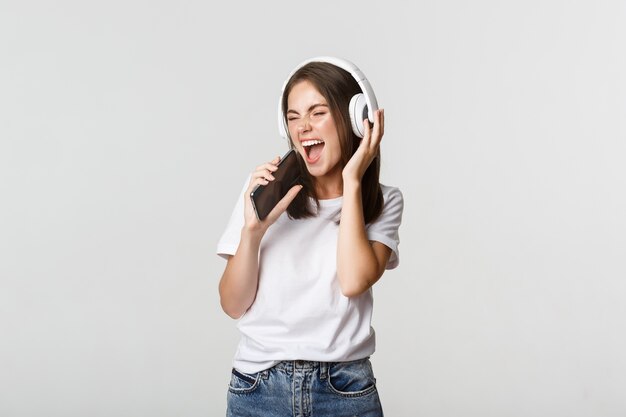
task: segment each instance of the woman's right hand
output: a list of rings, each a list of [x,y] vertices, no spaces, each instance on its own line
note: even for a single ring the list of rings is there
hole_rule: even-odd
[[[280,160],[280,156],[277,156],[273,161],[260,165],[252,172],[250,182],[244,200],[244,205],[245,229],[251,232],[260,233],[261,237],[265,232],[278,218],[286,209],[302,188],[301,185],[294,185],[265,218],[261,222],[257,217],[250,198],[251,191],[258,185],[266,185],[275,179],[272,174],[278,169],[277,166]]]

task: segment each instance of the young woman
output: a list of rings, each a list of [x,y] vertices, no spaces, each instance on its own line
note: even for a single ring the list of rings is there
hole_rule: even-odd
[[[353,64],[334,58],[316,58],[298,67],[289,78],[283,90],[279,112],[290,147],[296,150],[301,170],[300,185],[295,185],[263,221],[257,219],[249,195],[255,186],[273,181],[279,158],[258,166],[250,176],[218,246],[218,254],[228,259],[219,287],[222,308],[231,318],[237,318],[242,337],[235,356],[228,394],[228,416],[383,416],[369,357],[375,349],[374,330],[370,327],[373,301],[371,288],[386,270],[398,266],[398,230],[402,218],[403,200],[400,190],[379,184],[380,158],[379,146],[384,132],[384,110],[372,111],[372,126],[358,111],[353,129],[349,111],[352,96],[365,94],[368,104],[375,108],[375,98],[367,81],[365,91],[356,80],[363,75]]]

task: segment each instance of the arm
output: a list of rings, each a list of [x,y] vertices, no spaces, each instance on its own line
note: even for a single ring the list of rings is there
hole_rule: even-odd
[[[229,258],[219,284],[220,303],[224,312],[232,318],[239,318],[252,304],[255,298],[258,284],[259,262],[259,250],[262,238],[267,230],[286,209],[302,187],[298,185],[294,186],[262,222],[256,218],[250,199],[246,198],[257,184],[267,184],[275,178],[271,174],[277,169],[278,157],[274,161],[260,166],[252,173],[250,183],[244,195],[244,213],[245,223],[242,229],[240,242],[235,255]]]
[[[378,281],[383,274],[392,250],[380,242],[372,242],[368,241],[364,223],[361,194],[360,182],[349,186],[344,181],[344,196],[339,233],[337,263],[338,277],[342,293],[347,297],[352,297],[362,294]]]
[[[219,284],[220,301],[223,310],[226,314],[235,319],[241,317],[246,310],[251,306],[255,298],[258,281],[258,254],[262,235],[256,234],[244,228],[242,230],[240,243],[235,255],[229,258]]]
[[[364,221],[361,193],[361,180],[364,173],[378,153],[379,146],[384,130],[384,110],[378,110],[375,114],[374,126],[371,131],[368,122],[364,123],[365,133],[359,147],[342,172],[343,182],[343,204],[339,229],[337,260],[337,271],[342,293],[348,297],[357,296],[368,290],[383,274],[392,250],[380,242],[368,242]]]

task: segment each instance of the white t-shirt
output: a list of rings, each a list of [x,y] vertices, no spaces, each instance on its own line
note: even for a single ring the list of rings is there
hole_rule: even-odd
[[[363,359],[375,351],[375,335],[371,323],[373,301],[371,289],[356,297],[349,298],[342,295],[337,277],[336,262],[339,218],[343,197],[333,199],[320,201],[320,210],[317,217],[291,220],[285,212],[266,232],[261,242],[259,262],[259,281],[255,301],[237,323],[242,336],[233,363],[234,367],[246,373],[255,373],[269,368],[283,360],[301,360],[333,362]],[[403,196],[398,188],[381,185],[384,199],[383,213],[376,221],[366,226],[368,239],[381,242],[392,250],[386,269],[395,268],[399,262],[399,229],[403,208]],[[236,253],[244,221],[244,197],[247,181],[217,247],[217,253],[225,258]]]

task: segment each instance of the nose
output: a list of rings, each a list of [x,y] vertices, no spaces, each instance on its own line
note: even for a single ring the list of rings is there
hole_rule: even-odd
[[[297,127],[298,132],[304,132],[310,130],[310,123],[308,116],[305,116],[300,119],[300,120]]]

